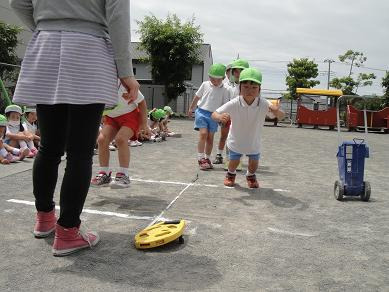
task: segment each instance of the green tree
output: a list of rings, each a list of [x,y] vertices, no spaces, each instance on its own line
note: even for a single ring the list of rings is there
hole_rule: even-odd
[[[288,75],[286,78],[286,82],[287,88],[289,92],[288,98],[297,99],[296,88],[311,88],[321,83],[319,80],[314,80],[318,75],[318,66],[315,62],[310,60],[307,58],[302,58],[300,59],[295,59],[287,65]]]
[[[168,15],[166,20],[157,19],[154,15],[144,17],[144,21],[138,21],[141,46],[148,54],[148,60],[152,68],[151,72],[153,79],[156,82],[164,85],[167,99],[166,101],[176,99],[179,95],[185,91],[184,81],[189,79],[193,65],[200,62],[199,58],[200,48],[203,41],[199,26],[195,25],[194,18],[184,23],[175,15]]]
[[[20,61],[16,53],[16,48],[18,44],[18,35],[23,29],[17,26],[10,25],[0,21],[0,63],[13,64],[17,64]],[[18,76],[19,70],[17,67],[8,66],[3,64],[0,64],[0,78],[5,82],[1,84],[0,101],[0,112],[3,112],[5,106],[10,102],[8,98],[8,90],[4,87],[4,83],[8,83],[15,84]]]
[[[389,107],[389,71],[387,71],[385,76],[383,78],[381,83],[384,89],[384,91],[382,107]]]
[[[337,78],[331,79],[330,86],[337,89],[341,89],[345,95],[356,95],[359,88],[366,86],[371,86],[373,82],[376,78],[375,74],[371,73],[370,74],[364,73],[359,73],[356,79],[352,77],[353,73],[352,70],[354,66],[359,67],[367,60],[363,53],[349,50],[343,55],[339,55],[339,59],[342,63],[350,65],[349,75],[344,77]]]
[[[345,54],[341,55],[338,56],[338,57],[340,61],[345,63],[349,62],[350,66],[349,77],[353,74],[352,73],[353,66],[360,67],[367,59],[362,52],[352,51],[354,50],[348,50]]]
[[[18,35],[23,29],[17,26],[10,25],[0,21],[0,62],[10,64],[16,64],[20,61],[16,53],[16,48],[18,44]],[[14,71],[14,67],[4,65],[0,64],[0,76],[3,80],[7,79],[7,75]]]

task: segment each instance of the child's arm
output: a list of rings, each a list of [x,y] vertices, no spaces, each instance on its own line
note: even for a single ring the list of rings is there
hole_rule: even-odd
[[[10,133],[6,133],[6,137],[12,140],[23,140],[30,141],[31,139],[27,136],[23,133],[25,132],[20,132],[16,134]]]
[[[280,103],[277,103],[277,105],[275,105],[271,103],[270,102],[269,109],[274,115],[275,115],[278,120],[282,120],[284,118],[285,114],[281,109],[280,107]]]
[[[195,95],[189,108],[187,114],[187,116],[191,117],[192,115],[193,110],[197,104],[198,102],[201,98],[202,97],[200,97],[196,95]]]
[[[21,132],[32,141],[34,138],[34,134],[30,133],[29,131],[25,130],[26,131]]]
[[[215,111],[215,112],[212,113],[211,118],[217,122],[221,123],[225,125],[230,119],[230,115],[227,113],[219,113]]]
[[[142,100],[138,105],[139,110],[140,114],[140,127],[139,125],[140,131],[143,135],[149,136],[151,131],[149,125],[148,127],[147,110],[147,105],[145,100]]]

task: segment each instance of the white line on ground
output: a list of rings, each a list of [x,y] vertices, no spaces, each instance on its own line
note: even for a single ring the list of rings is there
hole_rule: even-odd
[[[151,183],[169,184],[176,185],[183,185],[187,186],[190,184],[186,183],[182,182],[166,181],[147,180],[143,179],[131,178],[132,181],[142,182]],[[201,186],[214,188],[218,188],[220,186],[208,184],[191,184],[193,186]]]
[[[153,221],[146,227],[148,227],[155,224],[158,221],[163,221],[162,218],[163,214],[173,205],[186,190],[191,186],[193,186],[193,183],[191,183],[187,185],[170,203]]]
[[[317,236],[313,234],[303,233],[287,231],[275,228],[268,227],[267,229],[272,232],[280,234],[290,235],[295,236],[312,237]]]
[[[139,216],[113,212],[107,211],[102,211],[90,209],[83,209],[83,213],[100,215],[116,217],[128,219],[141,220],[151,220],[155,219],[155,217],[147,216]],[[34,202],[30,201],[11,199],[6,202],[28,205],[34,206],[35,204]],[[159,220],[165,221],[169,221],[169,219],[165,218],[159,217]],[[60,210],[59,206],[56,206],[56,209]]]

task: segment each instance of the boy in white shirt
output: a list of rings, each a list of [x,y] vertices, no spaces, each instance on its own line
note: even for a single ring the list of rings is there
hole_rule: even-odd
[[[257,169],[261,151],[261,134],[266,115],[270,110],[277,118],[282,119],[285,114],[280,110],[279,105],[275,106],[264,98],[260,98],[260,92],[262,80],[262,75],[257,69],[253,68],[243,69],[240,75],[240,95],[217,109],[212,115],[213,119],[224,124],[231,120],[231,126],[227,141],[227,145],[229,149],[229,157],[230,159],[224,185],[231,187],[235,185],[236,169],[240,162],[241,156],[245,154],[249,157],[249,163],[246,177],[249,188],[258,188],[259,186],[255,173]]]
[[[208,170],[213,168],[210,158],[212,152],[214,136],[215,132],[217,132],[218,125],[211,117],[212,113],[229,99],[229,90],[223,85],[223,80],[225,76],[226,68],[223,64],[213,64],[210,68],[208,73],[210,80],[203,82],[192,101],[188,111],[188,116],[191,116],[192,112],[196,105],[194,129],[199,131],[198,152],[198,163],[201,170]]]
[[[130,160],[130,151],[128,145],[128,140],[136,138],[140,130],[148,134],[150,130],[147,124],[147,106],[143,95],[139,92],[136,100],[128,103],[128,95],[122,86],[119,89],[119,101],[117,106],[113,109],[104,111],[104,125],[97,139],[99,156],[100,170],[98,174],[91,181],[91,186],[100,187],[109,185],[112,188],[125,188],[129,187],[130,182],[128,169]],[[111,172],[109,168],[109,155],[110,157],[109,145],[114,139],[118,149],[118,153],[120,169],[116,174],[115,178],[111,180]]]
[[[225,82],[226,87],[230,90],[230,97],[228,101],[238,96],[239,96],[239,79],[240,73],[244,68],[249,68],[249,64],[246,60],[242,59],[237,59],[228,65],[230,69],[229,75],[226,73],[229,82]],[[230,122],[229,122],[221,127],[221,132],[217,152],[217,154],[213,163],[216,164],[223,164],[223,157],[222,155],[228,135],[230,126]],[[241,171],[242,169],[240,163],[237,170]],[[226,153],[228,157],[228,149],[226,149]],[[226,160],[226,168],[228,164]]]

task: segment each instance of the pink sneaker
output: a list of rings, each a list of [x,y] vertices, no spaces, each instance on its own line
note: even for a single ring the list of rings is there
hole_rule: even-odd
[[[36,238],[43,238],[47,237],[55,230],[55,226],[57,221],[57,219],[55,215],[55,209],[51,210],[53,211],[47,212],[39,212],[38,210],[36,217],[36,221],[34,229],[34,234]]]
[[[16,156],[10,153],[9,152],[5,158],[6,159],[11,163],[12,163],[16,162],[20,160],[19,156]]]
[[[38,150],[36,148],[32,148],[34,149],[31,149],[31,153],[35,156],[34,157],[38,154]]]
[[[25,148],[27,149],[23,149],[25,150],[19,152],[19,160],[21,161],[25,159],[23,158],[26,158],[29,154],[30,153],[29,149]]]
[[[34,154],[31,150],[28,149],[26,150],[29,150],[29,155],[28,153],[27,158],[34,158],[35,155]]]
[[[84,231],[78,227],[70,228],[65,228],[57,224],[56,225],[56,229],[54,242],[52,251],[54,256],[65,256],[71,254],[80,250],[86,248],[94,246],[98,243],[100,239],[98,234],[94,232],[89,232]]]

